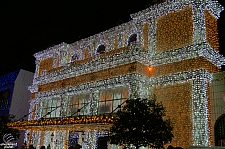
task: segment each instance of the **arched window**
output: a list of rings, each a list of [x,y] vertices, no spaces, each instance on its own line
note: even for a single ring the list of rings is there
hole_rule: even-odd
[[[101,54],[107,52],[105,50],[105,46],[103,45],[99,45],[101,46],[98,46],[97,50],[97,54]]]
[[[129,37],[128,44],[129,46],[132,42],[133,43],[137,41],[137,34],[133,34]]]
[[[225,146],[225,114],[223,115],[216,120],[218,121],[216,121],[214,129],[215,129],[215,145],[218,146]]]
[[[73,62],[79,60],[79,55],[80,54],[77,53],[73,54],[71,58],[71,62]]]

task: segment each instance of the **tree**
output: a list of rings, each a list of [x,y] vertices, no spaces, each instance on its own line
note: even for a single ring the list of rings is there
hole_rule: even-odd
[[[20,131],[16,129],[10,128],[7,126],[7,123],[13,122],[15,118],[15,116],[13,115],[1,115],[0,118],[0,142],[3,142],[3,136],[6,134],[10,134],[14,137],[15,141],[17,139],[19,139],[20,135]]]
[[[122,109],[117,111],[116,114],[119,118],[115,121],[110,129],[110,134],[109,139],[111,144],[117,144],[125,146],[134,145],[137,149],[141,146],[148,146],[152,148],[164,148],[164,145],[172,141],[173,136],[172,132],[173,128],[170,119],[165,117],[165,109],[161,103],[156,102],[155,96],[151,99],[140,99],[142,98],[135,99],[131,99],[127,100],[126,105]]]

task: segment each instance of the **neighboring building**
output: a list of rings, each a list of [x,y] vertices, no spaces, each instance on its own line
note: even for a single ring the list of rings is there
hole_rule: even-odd
[[[218,137],[219,133],[225,131],[219,128],[214,135],[214,127],[217,120],[224,112],[220,104],[224,104],[221,95],[224,91],[224,80],[222,83],[223,90],[215,85],[220,83],[217,73],[221,71],[221,65],[225,65],[225,58],[219,54],[219,47],[217,29],[217,22],[219,15],[223,8],[217,1],[209,0],[200,1],[186,0],[167,0],[166,2],[155,5],[131,15],[132,20],[128,22],[108,30],[71,44],[62,43],[40,52],[34,54],[36,61],[36,68],[33,83],[29,88],[32,94],[30,102],[30,112],[29,121],[13,123],[9,126],[28,131],[26,141],[38,148],[43,145],[47,147],[49,145],[55,149],[66,149],[70,146],[77,143],[81,144],[83,148],[87,149],[102,148],[101,145],[114,149],[119,146],[108,144],[104,137],[108,135],[107,131],[113,118],[110,114],[128,98],[148,97],[155,93],[158,101],[162,101],[167,111],[167,115],[174,123],[174,137],[170,145],[187,148],[190,146],[198,146],[205,147],[217,145],[222,146],[218,141],[223,142],[225,135]]]
[[[213,140],[213,144],[215,144],[217,146],[225,146],[225,71],[224,71],[222,72],[221,72],[213,74],[213,79],[211,83],[210,84],[210,98],[211,100],[209,104],[211,108],[210,107],[211,113],[211,122],[212,120],[211,126],[213,129],[212,130]]]
[[[31,94],[28,88],[32,83],[34,75],[34,73],[20,69],[16,71],[0,76],[0,115],[6,114],[4,115],[6,115],[10,114],[15,115],[15,119],[18,120],[22,118],[27,121],[28,117],[27,116],[23,117],[29,113],[29,102]],[[19,140],[17,140],[19,146],[21,146],[24,142],[24,131],[21,131],[21,135]]]

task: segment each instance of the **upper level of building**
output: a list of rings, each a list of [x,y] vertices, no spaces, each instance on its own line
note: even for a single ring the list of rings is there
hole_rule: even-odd
[[[144,65],[143,68],[151,65],[155,67],[192,59],[192,63],[197,63],[194,69],[198,69],[198,67],[206,67],[198,64],[204,60],[205,60],[219,69],[225,62],[224,58],[219,53],[219,49],[217,25],[217,21],[223,8],[217,1],[209,0],[200,1],[186,0],[167,0],[165,2],[151,6],[146,9],[130,15],[132,20],[128,22],[89,37],[70,44],[64,43],[59,44],[34,54],[36,61],[36,69],[33,84],[30,88],[30,92],[38,92],[38,86],[49,83],[73,77],[113,68],[114,67],[138,62]],[[146,73],[145,70],[141,73]],[[160,74],[156,73],[155,76]],[[215,70],[209,70],[213,72]]]

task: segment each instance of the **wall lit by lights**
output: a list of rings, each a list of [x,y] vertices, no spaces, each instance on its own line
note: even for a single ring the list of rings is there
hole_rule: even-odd
[[[131,15],[132,20],[128,22],[82,40],[69,44],[63,43],[52,47],[34,54],[36,61],[36,70],[33,85],[28,88],[32,94],[30,102],[30,114],[29,118],[34,121],[51,117],[65,117],[70,115],[86,104],[85,108],[78,112],[82,115],[94,115],[103,114],[113,110],[128,97],[132,98],[143,97],[147,97],[154,93],[159,101],[162,101],[167,110],[167,116],[171,118],[174,123],[174,138],[171,143],[173,146],[181,146],[185,148],[189,146],[208,146],[213,145],[211,118],[210,111],[209,84],[212,79],[212,74],[220,71],[221,65],[225,64],[225,60],[223,56],[219,54],[218,49],[217,21],[220,13],[223,9],[217,1],[205,0],[206,1],[183,0],[167,0],[166,2],[155,5]],[[34,130],[26,130],[30,132],[32,137],[27,137],[27,141],[34,144],[35,146],[50,145],[56,148],[68,147],[68,140],[71,133],[69,129],[65,130],[52,130],[51,132]],[[88,130],[83,130],[84,134],[77,133],[78,142],[85,148],[94,148],[98,142],[98,138],[108,134],[92,128]],[[104,48],[104,53],[98,54],[98,47]],[[110,145],[109,148],[118,148],[118,146]],[[50,134],[54,134],[51,142]],[[135,37],[130,42],[131,36]]]

